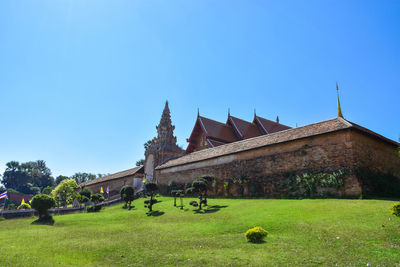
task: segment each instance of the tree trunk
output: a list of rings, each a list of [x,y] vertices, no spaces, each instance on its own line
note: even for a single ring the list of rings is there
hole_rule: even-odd
[[[174,197],[174,206],[176,206],[176,197]]]
[[[151,213],[152,209],[153,201],[153,196],[151,193],[151,196],[149,206],[149,210]]]

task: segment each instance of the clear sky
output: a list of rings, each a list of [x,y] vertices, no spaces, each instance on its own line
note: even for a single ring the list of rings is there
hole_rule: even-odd
[[[133,167],[137,160],[144,157],[143,143],[155,136],[164,103],[168,99],[179,145],[184,147],[194,125],[198,106],[202,115],[225,123],[229,107],[233,116],[252,120],[254,107],[258,115],[272,119],[279,115],[281,123],[295,127],[336,117],[336,97],[335,82],[339,83],[343,113],[346,118],[396,141],[400,136],[400,1],[319,1],[277,1],[241,0],[183,1],[83,0],[24,0],[0,1],[0,173],[4,171],[5,163],[12,160],[22,161],[45,160],[55,176],[62,174],[69,176],[76,172],[111,173]]]

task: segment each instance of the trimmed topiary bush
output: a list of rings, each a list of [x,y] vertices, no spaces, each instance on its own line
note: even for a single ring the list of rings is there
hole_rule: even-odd
[[[393,215],[400,217],[400,203],[394,203],[390,209],[390,213]]]
[[[37,211],[39,215],[39,219],[32,223],[43,224],[54,224],[54,219],[53,221],[52,216],[49,215],[48,210],[53,207],[55,207],[56,203],[53,197],[50,196],[45,194],[39,194],[35,196],[34,196],[32,200],[31,201],[31,207]]]
[[[93,194],[91,197],[91,201],[95,203],[96,204],[97,204],[104,201],[105,200],[103,196],[100,194]]]
[[[17,209],[20,209],[18,210],[23,209],[31,209],[31,207],[28,203],[24,203],[20,205],[20,207],[19,205]]]
[[[257,226],[246,231],[245,236],[248,242],[257,243],[261,243],[268,234],[268,232],[261,227],[259,227]]]
[[[128,208],[130,211],[131,207],[131,204],[132,202],[135,198],[134,194],[134,190],[133,187],[129,186],[123,186],[120,191],[121,199],[125,201],[125,203],[124,208]]]
[[[102,206],[100,205],[97,205],[93,206],[88,206],[86,209],[87,212],[99,212],[102,208]]]

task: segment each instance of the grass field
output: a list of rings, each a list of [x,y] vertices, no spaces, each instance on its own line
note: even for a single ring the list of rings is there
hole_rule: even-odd
[[[122,209],[122,204],[106,208],[99,213],[85,213],[57,216],[53,216],[56,222],[54,226],[30,225],[35,218],[7,220],[0,221],[0,266],[223,266],[368,266],[400,266],[400,219],[389,214],[388,209],[394,201],[374,200],[346,200],[330,199],[316,200],[210,199],[207,213],[196,213],[193,207],[187,205],[189,199],[184,200],[186,205],[184,211],[173,206],[173,199],[162,197],[160,202],[154,206],[157,216],[146,216],[142,198],[134,202],[136,208],[130,211]],[[255,244],[246,242],[243,232],[254,226],[261,226],[269,232],[265,243]]]

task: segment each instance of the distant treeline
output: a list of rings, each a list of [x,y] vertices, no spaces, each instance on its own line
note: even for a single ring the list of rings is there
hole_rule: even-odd
[[[76,173],[70,177],[66,176],[60,175],[55,178],[52,175],[50,168],[47,167],[45,160],[38,160],[36,161],[31,161],[23,163],[19,163],[18,161],[11,161],[6,164],[6,168],[2,176],[0,174],[0,181],[2,185],[0,185],[0,193],[7,189],[8,190],[15,191],[26,194],[32,194],[34,195],[42,192],[46,187],[47,190],[52,189],[63,180],[68,179],[73,179],[78,184],[104,176],[105,174],[96,174],[81,172]]]

